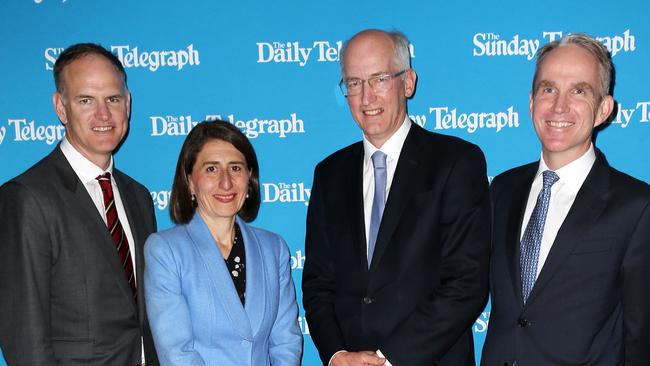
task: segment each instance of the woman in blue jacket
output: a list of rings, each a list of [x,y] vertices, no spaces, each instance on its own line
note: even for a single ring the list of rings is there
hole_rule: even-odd
[[[297,322],[297,307],[290,269],[290,257],[286,242],[276,234],[245,224],[256,217],[260,204],[259,171],[254,148],[238,128],[224,121],[210,121],[197,124],[188,135],[182,147],[177,165],[171,194],[170,209],[171,219],[177,224],[174,228],[151,235],[145,244],[145,261],[144,286],[148,316],[161,365],[251,365],[299,365],[302,351],[302,335]]]

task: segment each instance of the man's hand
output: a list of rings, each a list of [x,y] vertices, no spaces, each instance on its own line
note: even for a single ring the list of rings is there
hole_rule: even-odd
[[[333,357],[331,361],[330,366],[378,366],[384,365],[386,360],[376,355],[376,353],[372,351],[364,351],[360,352],[341,352],[337,354]]]

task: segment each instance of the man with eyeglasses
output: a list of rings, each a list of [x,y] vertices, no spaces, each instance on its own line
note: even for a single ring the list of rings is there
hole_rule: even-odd
[[[487,301],[487,274],[490,234],[490,212],[485,160],[478,147],[459,139],[426,131],[408,118],[406,100],[414,94],[417,74],[410,67],[409,41],[402,33],[377,30],[364,30],[345,43],[341,53],[342,89],[354,119],[363,132],[363,140],[334,153],[316,166],[307,219],[306,258],[303,275],[303,300],[311,336],[325,365],[448,365],[459,366],[475,364],[471,326]]]

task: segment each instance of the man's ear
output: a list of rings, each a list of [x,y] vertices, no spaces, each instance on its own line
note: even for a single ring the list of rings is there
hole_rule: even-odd
[[[405,93],[406,98],[410,98],[413,94],[414,93],[417,80],[417,75],[414,69],[408,69],[405,73],[404,81]]]
[[[60,121],[65,125],[67,122],[67,116],[64,103],[63,101],[63,97],[61,93],[57,91],[53,94],[52,99],[55,111]]]
[[[614,107],[614,101],[612,95],[605,95],[602,99],[597,109],[595,119],[594,128],[600,125],[608,119],[612,112]]]
[[[131,109],[131,95],[130,91],[127,90],[126,93],[126,101],[127,119],[131,118],[130,117]]]

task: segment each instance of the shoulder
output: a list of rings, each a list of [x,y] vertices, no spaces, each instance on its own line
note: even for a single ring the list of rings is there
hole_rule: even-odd
[[[19,175],[6,182],[0,186],[0,201],[5,203],[14,202],[21,205],[26,204],[26,200],[33,199],[41,201],[40,205],[44,205],[46,201],[49,202],[58,194],[53,194],[53,190],[62,191],[57,188],[66,186],[70,180],[77,177],[65,176],[69,173],[74,174],[72,170],[68,172],[60,168],[60,164],[55,163],[56,158],[54,151]]]
[[[447,157],[461,156],[467,154],[471,155],[484,156],[481,150],[477,145],[458,137],[438,133],[427,130],[414,123],[404,144],[411,143],[420,149],[426,150],[436,154],[444,152]],[[437,154],[436,159],[441,156]]]
[[[34,190],[51,190],[52,185],[56,183],[64,173],[59,169],[57,168],[55,152],[52,152],[33,165],[25,171],[7,182],[2,186],[19,186],[28,187]]]
[[[609,166],[610,176],[610,187],[612,191],[620,192],[620,194],[647,202],[650,201],[650,185],[647,183]]]
[[[506,190],[511,190],[516,187],[520,187],[527,184],[532,183],[532,178],[537,170],[539,162],[533,162],[504,171],[496,176],[491,183],[490,188],[494,195],[501,191]]]
[[[357,157],[362,156],[363,152],[363,143],[359,141],[341,149],[331,154],[318,163],[316,167],[316,171],[327,171],[335,169],[339,169],[343,165],[350,164],[356,156]]]

